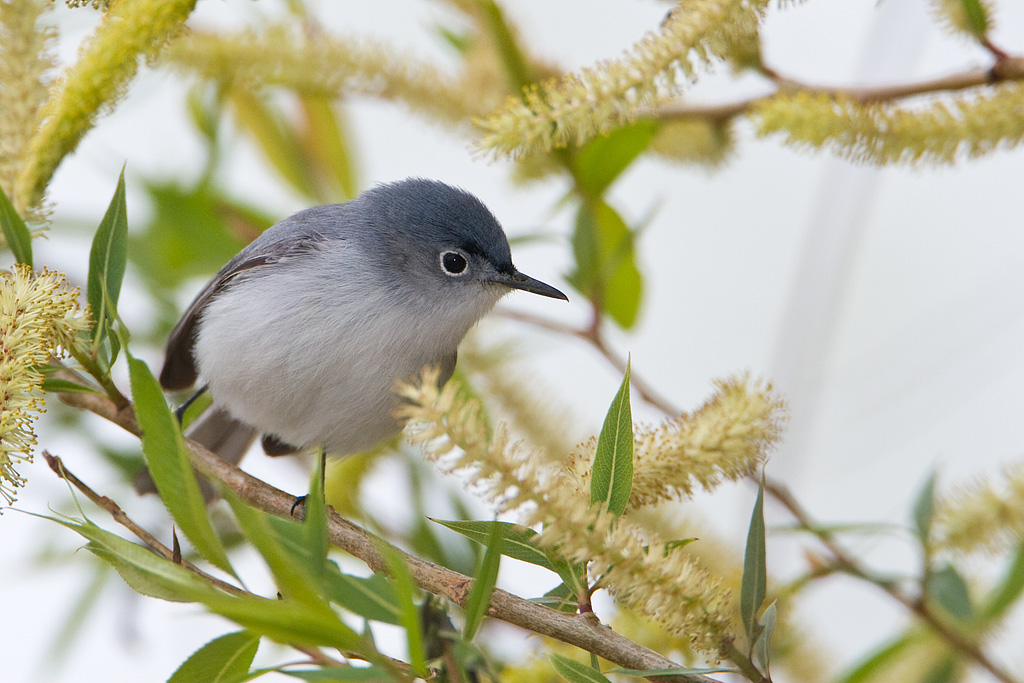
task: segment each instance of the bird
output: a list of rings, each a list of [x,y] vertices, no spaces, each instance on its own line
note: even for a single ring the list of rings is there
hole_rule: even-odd
[[[167,392],[195,388],[212,394],[212,405],[192,425],[186,435],[235,464],[259,436],[268,455],[283,455],[316,448],[333,457],[365,452],[398,433],[402,428],[395,414],[399,399],[393,390],[398,381],[414,379],[424,366],[438,365],[441,385],[451,379],[456,363],[458,346],[468,332],[504,296],[517,290],[566,301],[568,297],[558,289],[519,272],[513,264],[509,243],[499,222],[483,202],[469,192],[436,180],[412,178],[375,186],[347,202],[304,209],[272,226],[230,260],[197,295],[169,335],[160,382]]]

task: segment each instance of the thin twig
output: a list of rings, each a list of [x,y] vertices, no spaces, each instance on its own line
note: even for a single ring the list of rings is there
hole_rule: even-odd
[[[873,87],[848,87],[813,85],[780,76],[771,79],[777,84],[776,92],[728,103],[701,105],[679,103],[668,105],[649,112],[643,115],[663,120],[700,118],[715,122],[723,122],[751,111],[759,104],[778,94],[801,92],[834,96],[843,95],[861,103],[889,102],[924,95],[958,91],[1008,81],[1024,80],[1024,58],[1004,54],[1006,58],[998,59],[990,69],[974,69],[920,82]]]
[[[248,592],[229,583],[212,576],[185,559],[176,559],[174,550],[166,546],[153,535],[133,521],[113,500],[97,493],[67,469],[60,457],[53,455],[44,449],[43,456],[48,466],[60,477],[71,484],[96,505],[110,514],[114,521],[126,528],[152,550],[168,561],[172,561],[202,577],[212,585],[227,593],[234,595],[248,595]]]
[[[578,328],[567,324],[523,312],[501,309],[495,313],[499,316],[553,332],[580,338],[590,344],[621,373],[625,372],[626,360],[614,352],[604,339],[599,327]],[[666,398],[660,394],[648,383],[636,373],[631,372],[631,385],[641,399],[668,415],[674,417],[679,415],[680,411]]]
[[[916,615],[959,651],[1004,683],[1017,683],[1017,679],[990,659],[978,645],[957,631],[927,606],[923,601],[907,595],[894,585],[874,580],[870,572],[859,564],[830,533],[822,529],[796,499],[785,485],[766,478],[764,489],[790,513],[802,529],[814,535],[832,556],[828,561],[836,569],[879,587]],[[599,333],[594,332],[594,328],[578,328],[559,322],[528,314],[509,311],[500,311],[503,317],[554,332],[580,338],[594,346],[597,351],[623,372],[626,365],[604,342]],[[643,399],[669,416],[680,415],[680,410],[654,391],[640,378],[640,374],[634,370],[631,374],[631,383]],[[757,478],[750,478],[757,484]]]
[[[785,485],[765,480],[765,490],[788,511],[802,528],[813,534],[832,555],[831,562],[838,570],[875,585],[907,608],[962,654],[971,659],[1003,683],[1017,683],[1018,679],[991,660],[979,646],[947,623],[922,600],[906,594],[892,583],[876,581],[871,577],[870,572],[857,562],[835,538],[830,532],[818,526]]]
[[[600,623],[593,614],[571,615],[535,603],[495,588],[487,614],[491,617],[578,647],[626,668],[637,669],[654,669],[677,668],[678,664],[651,650],[632,641]],[[333,544],[363,561],[376,573],[389,573],[386,555],[397,554],[404,560],[415,583],[422,589],[465,607],[473,582],[472,578],[401,551],[328,509],[328,537]],[[279,517],[290,518],[294,497],[250,475],[221,459],[195,442],[189,441],[191,463],[200,473],[225,485],[249,505]],[[59,395],[66,404],[91,411],[136,435],[140,433],[134,414],[130,409],[120,409],[106,397],[95,394],[76,393]],[[699,674],[651,677],[658,683],[717,683],[714,679]]]

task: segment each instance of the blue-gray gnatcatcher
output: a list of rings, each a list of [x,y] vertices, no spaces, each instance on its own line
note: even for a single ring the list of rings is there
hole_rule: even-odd
[[[439,364],[443,382],[452,376],[458,346],[470,328],[506,294],[517,289],[567,301],[563,292],[515,270],[504,231],[491,213],[475,196],[437,181],[410,179],[373,188],[347,203],[317,207],[298,212],[267,230],[224,266],[193,301],[170,335],[160,382],[168,391],[190,388],[200,377],[212,393],[213,405],[188,434],[229,461],[237,462],[260,433],[267,454],[276,455],[320,447],[333,456],[362,452],[397,433],[395,382],[414,377],[424,365]]]

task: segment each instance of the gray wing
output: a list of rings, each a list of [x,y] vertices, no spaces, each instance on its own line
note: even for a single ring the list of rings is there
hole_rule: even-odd
[[[195,343],[195,331],[196,324],[207,303],[240,273],[276,262],[278,257],[262,255],[240,260],[236,264],[234,259],[215,276],[195,298],[170,333],[165,351],[165,360],[160,375],[160,384],[165,390],[176,391],[190,388],[196,381],[198,373],[192,351]]]
[[[193,353],[197,323],[207,304],[239,275],[253,269],[271,267],[286,258],[309,251],[325,237],[316,230],[295,230],[297,226],[290,220],[286,220],[267,231],[228,262],[195,298],[170,333],[165,351],[165,360],[160,375],[160,384],[165,390],[176,391],[189,388],[197,381],[198,373]]]

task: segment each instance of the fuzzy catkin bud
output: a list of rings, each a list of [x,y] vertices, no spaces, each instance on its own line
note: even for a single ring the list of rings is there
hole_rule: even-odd
[[[32,427],[37,414],[44,412],[44,400],[41,387],[43,377],[37,368],[47,364],[51,356],[59,357],[74,344],[79,333],[89,328],[88,315],[78,304],[78,290],[70,288],[64,275],[47,270],[35,274],[25,265],[16,265],[11,271],[0,273],[0,405],[0,495],[10,503],[15,499],[15,490],[26,482],[16,469],[17,462],[31,462],[32,450],[37,441]]]
[[[479,405],[460,396],[454,382],[439,390],[437,368],[425,372],[420,382],[398,386],[399,393],[405,400],[399,415],[407,421],[406,434],[411,442],[421,444],[427,457],[446,473],[462,472],[484,499],[494,504],[499,513],[518,511],[527,525],[540,527],[539,543],[556,550],[561,557],[591,564],[594,574],[603,576],[602,585],[631,607],[692,638],[693,646],[715,658],[733,639],[729,615],[729,594],[720,580],[702,567],[697,559],[623,518],[612,515],[580,491],[574,472],[549,459],[535,456],[520,444],[511,442],[501,426],[491,436],[480,418]]]

